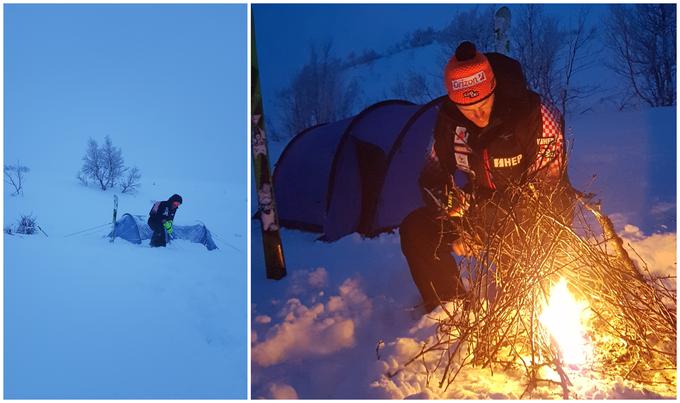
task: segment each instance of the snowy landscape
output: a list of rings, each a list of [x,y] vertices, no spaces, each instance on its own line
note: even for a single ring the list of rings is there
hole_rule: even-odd
[[[207,398],[246,398],[247,353],[246,190],[245,90],[245,6],[194,8],[187,6],[11,6],[5,8],[5,164],[27,166],[20,195],[6,180],[4,191],[4,398],[40,399]],[[175,225],[206,224],[219,248],[210,252],[201,244],[176,239],[165,248],[151,248],[147,239],[136,245],[120,238],[110,241],[114,195],[119,196],[118,219],[125,213],[147,217],[154,202],[168,199],[175,192],[185,199],[175,215]],[[101,145],[107,135],[120,150],[126,167],[137,167],[142,174],[137,191],[123,193],[119,186],[104,191],[94,182],[84,185],[77,178],[90,137]],[[17,233],[19,218],[31,215],[39,228],[33,235]],[[213,52],[217,46],[233,50],[231,57]],[[223,39],[225,26],[233,30],[228,40]],[[180,19],[186,29],[176,28]]]
[[[416,355],[436,330],[437,320],[446,316],[441,307],[425,317],[414,307],[421,301],[401,251],[398,231],[369,240],[354,234],[332,243],[317,242],[318,234],[282,229],[282,238],[289,276],[280,281],[266,280],[259,221],[254,220],[252,231],[252,294],[251,319],[252,397],[285,399],[302,398],[377,398],[516,399],[523,398],[544,399],[562,398],[560,387],[539,386],[527,396],[522,396],[527,386],[521,371],[510,369],[501,371],[466,367],[449,389],[442,388],[416,364],[401,370],[403,364]],[[622,110],[609,101],[599,101],[596,94],[587,113],[567,116],[565,134],[571,145],[569,155],[569,175],[575,188],[596,193],[605,213],[612,219],[630,254],[639,265],[645,263],[653,274],[676,276],[676,106],[658,107],[639,106]],[[392,97],[394,84],[405,71],[437,71],[442,53],[435,44],[397,53],[348,70],[347,74],[361,83],[363,106]],[[571,393],[581,399],[625,399],[676,398],[676,386],[650,387],[619,378],[603,379],[583,368],[569,371]],[[272,100],[287,82],[280,71],[273,73],[267,90],[266,54],[259,53],[266,113],[272,111],[272,126],[277,127],[280,110]],[[278,159],[289,138],[269,143],[273,163]],[[584,80],[597,80],[603,70],[579,76]],[[320,12],[317,24],[333,24],[323,19],[330,18]],[[611,79],[604,90],[611,91],[617,80]],[[266,33],[258,36],[258,45],[266,41]],[[299,36],[304,37],[307,31],[301,28]],[[349,53],[340,42],[341,52]],[[398,39],[404,32],[394,33]]]
[[[434,331],[437,316],[444,315],[439,307],[431,317],[412,312],[420,298],[400,249],[398,234],[385,234],[376,239],[363,239],[355,234],[334,243],[315,242],[316,235],[285,229],[282,234],[289,275],[279,282],[265,280],[262,254],[256,250],[260,242],[258,225],[253,224],[252,300],[252,333],[253,397],[286,398],[379,398],[518,399],[525,387],[519,373],[494,372],[478,369],[464,372],[456,383],[461,387],[442,392],[433,381],[428,388],[424,374],[404,371],[391,380],[384,376],[418,352],[421,343]],[[664,198],[647,190],[675,183],[667,179],[651,178],[648,170],[640,171],[639,166],[652,166],[652,162],[674,166],[675,154],[665,151],[674,146],[674,138],[664,146],[663,135],[655,136],[658,132],[673,134],[675,123],[675,109],[656,110],[605,115],[607,122],[618,122],[606,133],[624,133],[626,146],[610,149],[592,132],[576,129],[586,122],[573,121],[576,139],[582,139],[572,152],[570,175],[575,186],[586,186],[594,172],[608,181],[593,186],[601,197],[607,211],[615,221],[620,235],[644,260],[655,274],[676,275],[675,195]],[[583,399],[675,397],[675,390],[651,391],[622,380],[594,382],[585,373],[576,385],[576,393]],[[559,398],[559,390],[546,388],[535,392],[532,398]],[[642,157],[634,145],[642,135],[647,151]],[[640,164],[633,167],[627,162],[632,157]],[[603,150],[607,152],[606,166],[601,159]],[[651,132],[650,126],[662,129]]]

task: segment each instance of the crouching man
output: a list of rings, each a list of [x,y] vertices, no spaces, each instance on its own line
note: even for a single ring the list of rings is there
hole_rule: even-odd
[[[182,203],[182,198],[179,194],[174,194],[167,200],[154,203],[154,204],[149,214],[148,224],[153,231],[150,243],[150,247],[165,247],[167,242],[167,235],[172,235],[173,229],[173,222],[176,211]]]
[[[559,112],[541,100],[539,95],[527,89],[519,63],[500,54],[482,54],[469,42],[462,42],[445,68],[444,75],[449,98],[445,100],[438,114],[429,164],[438,174],[430,181],[425,174],[421,175],[421,187],[433,189],[447,213],[443,216],[437,208],[425,207],[415,210],[404,219],[400,227],[402,251],[406,258],[414,281],[421,294],[426,312],[432,311],[441,302],[465,298],[467,291],[462,282],[457,264],[451,253],[461,256],[472,255],[463,236],[452,223],[465,217],[476,226],[468,231],[477,238],[485,239],[503,212],[518,208],[509,190],[518,185],[535,185],[539,194],[548,194],[556,190],[569,189],[567,176],[562,117]],[[573,195],[567,190],[554,199],[562,211],[568,211]],[[457,183],[456,176],[462,177],[462,186]]]

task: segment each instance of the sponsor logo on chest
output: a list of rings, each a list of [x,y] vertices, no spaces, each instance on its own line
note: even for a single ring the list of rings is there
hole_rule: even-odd
[[[521,153],[517,155],[512,157],[500,158],[493,158],[493,164],[494,168],[508,168],[516,166],[520,164],[523,156]]]
[[[465,127],[457,126],[455,130],[454,137],[454,144],[459,145],[467,145],[467,142],[469,137],[469,133],[468,133],[466,128]]]
[[[470,165],[468,156],[472,151],[467,144],[468,139],[469,135],[465,127],[457,126],[453,134],[454,138],[454,153],[457,166],[462,172],[472,173]]]

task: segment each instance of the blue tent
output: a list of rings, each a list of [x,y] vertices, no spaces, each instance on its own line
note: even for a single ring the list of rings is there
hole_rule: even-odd
[[[299,133],[286,147],[276,165],[273,178],[280,223],[286,227],[321,233],[321,240],[333,241],[354,232],[367,236],[374,236],[399,226],[404,217],[423,203],[418,180],[430,150],[437,113],[445,97],[440,97],[425,105],[419,105],[399,100],[384,101],[368,107],[356,116],[342,121],[316,126]]]
[[[116,222],[114,231],[107,236],[111,237],[115,231],[115,236],[136,244],[141,244],[143,240],[151,239],[153,232],[148,225],[144,216],[136,216],[126,213]],[[174,238],[188,240],[192,242],[203,244],[209,250],[218,249],[209,230],[202,223],[190,226],[181,226],[177,225],[173,226],[173,234]]]

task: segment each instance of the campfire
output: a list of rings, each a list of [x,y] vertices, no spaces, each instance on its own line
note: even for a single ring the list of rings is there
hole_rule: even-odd
[[[485,225],[495,229],[482,244],[469,245],[476,253],[460,262],[461,273],[468,279],[468,302],[454,306],[443,301],[444,319],[438,319],[437,332],[415,357],[406,362],[396,372],[385,374],[390,377],[405,369],[425,372],[433,387],[447,389],[452,386],[459,373],[467,367],[486,368],[490,370],[521,369],[526,377],[526,388],[521,398],[531,397],[538,387],[556,387],[555,393],[561,398],[580,398],[569,376],[587,373],[590,379],[621,379],[643,385],[651,390],[676,391],[676,339],[677,335],[675,278],[660,278],[651,274],[644,264],[634,264],[607,216],[603,214],[593,196],[579,193],[576,203],[566,212],[557,200],[565,189],[556,189],[552,194],[539,197],[528,189],[518,187],[512,190],[523,209],[508,209],[490,226],[472,217],[466,226]]]
[[[561,359],[565,364],[581,366],[585,364],[587,360],[591,355],[591,347],[587,339],[585,324],[587,320],[587,303],[576,301],[568,289],[566,280],[561,278],[558,283],[552,287],[548,302],[539,316],[540,323],[547,329],[560,352]]]

